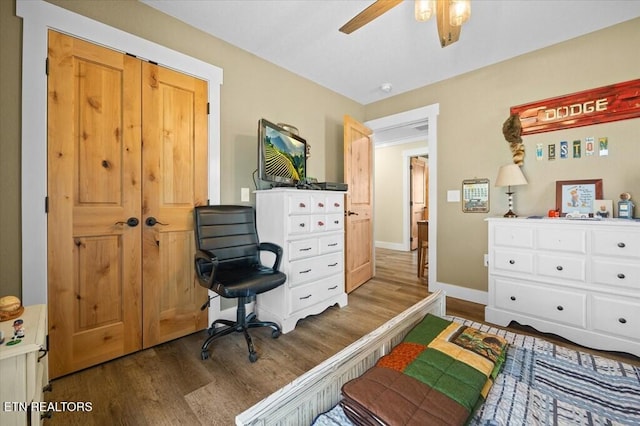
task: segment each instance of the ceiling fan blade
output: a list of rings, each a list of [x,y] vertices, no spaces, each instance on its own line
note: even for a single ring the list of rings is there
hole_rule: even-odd
[[[339,31],[346,34],[350,34],[378,17],[402,2],[402,0],[377,0],[372,4],[357,15],[339,29]]]

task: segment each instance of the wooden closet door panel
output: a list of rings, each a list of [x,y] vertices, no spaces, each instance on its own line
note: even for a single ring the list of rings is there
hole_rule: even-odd
[[[143,346],[147,347],[204,329],[207,325],[207,312],[199,309],[206,300],[208,291],[199,285],[195,276],[193,261],[195,250],[193,226],[193,207],[207,204],[207,151],[208,147],[207,128],[207,82],[149,63],[144,63],[143,68],[143,222],[143,279],[144,285]],[[158,222],[151,224],[145,221],[154,219]]]
[[[48,123],[48,280],[50,355],[50,375],[56,377],[141,349],[141,226],[127,226],[127,218],[139,218],[141,194],[140,163],[140,61],[117,52],[51,31],[49,36]]]

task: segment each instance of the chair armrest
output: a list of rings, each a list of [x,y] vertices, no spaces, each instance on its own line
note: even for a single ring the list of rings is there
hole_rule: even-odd
[[[261,242],[258,247],[259,250],[264,251],[269,251],[275,254],[275,260],[272,269],[277,271],[279,269],[283,252],[282,247],[274,243],[266,242]]]
[[[217,257],[210,252],[203,250],[196,250],[194,262],[195,262],[195,269],[199,280],[202,284],[206,284],[206,288],[213,289],[214,279],[216,270],[219,263]],[[207,273],[210,267],[210,273],[207,277],[206,271]]]

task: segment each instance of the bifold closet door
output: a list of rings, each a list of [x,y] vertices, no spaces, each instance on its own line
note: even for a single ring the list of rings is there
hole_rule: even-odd
[[[206,199],[206,82],[204,107],[186,107],[184,97],[200,100],[200,95],[187,95],[181,87],[165,88],[156,78],[162,72],[149,72],[147,67],[162,69],[133,57],[71,37],[49,31],[48,122],[48,289],[50,376],[55,378],[206,327],[206,314],[198,309],[207,294],[197,286],[193,270],[193,225],[183,212]],[[144,104],[157,98],[144,94],[156,90],[164,92],[178,91],[181,95],[166,96],[161,107],[163,118],[152,123],[161,137],[146,132],[143,122],[144,112],[158,109]],[[182,140],[176,138],[199,134],[194,123],[204,121],[204,142],[195,136]],[[204,108],[204,117],[194,118]],[[157,223],[146,222],[153,217]]]

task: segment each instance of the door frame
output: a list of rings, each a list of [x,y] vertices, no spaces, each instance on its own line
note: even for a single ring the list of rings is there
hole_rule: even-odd
[[[439,110],[439,104],[437,103],[368,121],[364,123],[373,131],[373,138],[375,144],[375,132],[386,128],[395,127],[427,119],[428,130],[425,136],[426,142],[425,147],[402,151],[403,160],[402,173],[403,185],[402,192],[403,196],[402,211],[402,248],[410,252],[409,231],[410,222],[409,217],[410,212],[408,204],[410,199],[410,187],[409,183],[410,165],[410,157],[418,155],[428,155],[429,175],[429,193],[428,197],[429,213],[429,238],[431,243],[428,248],[429,268],[428,282],[436,281],[437,273],[437,191],[437,129]],[[377,150],[374,149],[374,157]]]
[[[208,175],[209,201],[213,204],[220,203],[220,87],[223,81],[223,73],[221,68],[59,7],[41,0],[16,0],[16,16],[23,18],[22,95],[21,186],[22,250],[22,299],[24,305],[47,304],[47,216],[45,211],[47,188],[47,76],[44,70],[48,44],[47,39],[48,30],[52,29],[119,51],[133,54],[143,59],[148,58],[161,65],[199,78],[208,82],[210,110],[208,121],[209,166]]]

